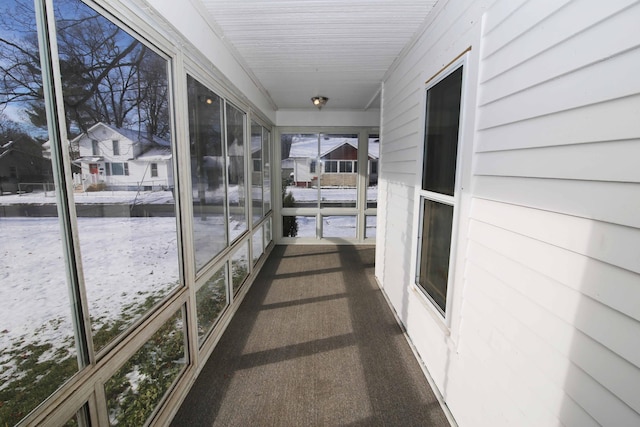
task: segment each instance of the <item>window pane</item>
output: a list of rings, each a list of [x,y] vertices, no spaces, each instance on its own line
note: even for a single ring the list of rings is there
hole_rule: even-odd
[[[344,238],[356,238],[356,228],[357,218],[354,216],[327,216],[323,218],[323,226],[322,233],[325,238],[331,237]]]
[[[419,279],[418,283],[444,314],[445,313],[451,239],[453,214],[453,206],[424,199],[423,204],[423,214],[421,246],[419,265]]]
[[[263,216],[263,182],[262,159],[262,139],[263,131],[262,127],[255,122],[251,121],[251,157],[252,161],[251,180],[252,189],[251,193],[252,199],[252,210],[253,222],[254,224],[260,220]]]
[[[180,309],[176,314],[156,332],[125,364],[116,374],[105,383],[105,391],[109,413],[109,421],[111,425],[143,426],[185,366],[186,362],[184,322],[182,313]]]
[[[163,186],[167,190],[152,193],[143,190],[145,186],[150,185],[148,169],[151,158],[170,169],[173,162],[168,102],[168,62],[121,29],[78,0],[64,0],[56,3],[56,23],[67,126],[71,133],[70,140],[71,155],[77,165],[77,177],[90,185],[85,193],[76,193],[75,199],[85,285],[88,299],[95,349],[100,350],[179,285],[179,276],[175,208],[172,180],[168,176]],[[112,155],[112,140],[119,140],[119,151],[131,161],[125,163]],[[111,177],[105,173],[105,162],[111,162]],[[99,156],[93,154],[93,140],[98,142]]]
[[[367,197],[366,195],[367,203],[367,208],[377,208],[378,188],[378,178],[379,146],[380,146],[378,134],[370,134],[368,138],[368,178]]]
[[[196,293],[197,316],[198,330],[198,340],[200,345],[202,345],[222,312],[227,305],[227,263],[223,267],[219,269]]]
[[[191,180],[192,184],[194,245],[196,269],[199,270],[211,260],[227,246],[227,230],[225,210],[226,196],[224,183],[225,175],[225,163],[223,154],[222,133],[223,102],[221,98],[190,76],[187,76],[188,92],[190,148]]]
[[[271,154],[270,145],[270,132],[263,128],[263,154],[262,158],[263,164],[262,171],[263,169],[263,189],[264,211],[265,216],[271,209],[271,161],[270,152]]]
[[[244,153],[244,127],[245,117],[244,113],[229,104],[226,105],[227,123],[227,156],[229,163],[227,168],[228,172],[229,221],[229,233],[230,241],[232,241],[247,230],[247,208],[246,201]]]
[[[249,253],[248,246],[249,242],[247,241],[246,243],[242,244],[232,257],[231,264],[231,271],[233,290],[234,294],[240,289],[249,272]]]
[[[460,111],[462,78],[462,66],[427,91],[426,123],[423,180],[423,189],[429,191],[450,195],[454,194]]]
[[[323,171],[320,175],[321,189],[321,207],[356,207],[358,174],[353,170],[353,163],[358,159],[358,135],[354,134],[340,135],[341,134],[329,135],[322,134],[320,140],[320,161],[323,166]]]
[[[253,262],[253,266],[258,261],[264,251],[263,244],[263,233],[262,228],[258,228],[254,233],[252,238]]]
[[[0,163],[0,319],[0,426],[15,425],[78,371],[77,353],[60,223],[56,195],[62,189],[54,185],[51,158],[51,144],[47,130],[47,120],[44,109],[43,88],[39,57],[33,1],[6,0],[0,3],[0,94]]]
[[[316,216],[283,216],[283,237],[316,237]]]
[[[377,217],[375,216],[366,216],[365,219],[366,221],[365,238],[374,238],[376,237],[377,223]]]
[[[265,248],[271,243],[272,237],[272,227],[271,218],[269,218],[264,224],[264,229],[265,237],[264,242],[265,240]]]
[[[318,134],[312,134],[303,135],[299,134],[282,134],[281,139],[282,161],[281,168],[283,199],[283,207],[317,207],[318,195],[318,189],[317,185],[318,175],[311,172],[311,166],[313,162],[317,162],[318,148]]]

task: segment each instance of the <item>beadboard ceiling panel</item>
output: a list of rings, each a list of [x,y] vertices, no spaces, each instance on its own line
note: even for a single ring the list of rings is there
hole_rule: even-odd
[[[326,109],[359,110],[379,107],[378,93],[383,76],[402,51],[413,39],[436,2],[423,0],[192,0],[200,3],[212,27],[226,42],[241,63],[278,109],[314,109],[309,98],[318,95],[329,97]]]

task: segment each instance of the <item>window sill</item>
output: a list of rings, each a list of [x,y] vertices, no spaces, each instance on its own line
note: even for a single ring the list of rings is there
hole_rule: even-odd
[[[434,307],[434,303],[430,301],[418,287],[413,283],[410,286],[410,288],[415,295],[417,299],[421,302],[425,309],[431,316],[434,320],[434,322],[442,331],[445,337],[450,337],[451,333],[450,328],[448,324],[448,320],[441,315],[439,311]]]

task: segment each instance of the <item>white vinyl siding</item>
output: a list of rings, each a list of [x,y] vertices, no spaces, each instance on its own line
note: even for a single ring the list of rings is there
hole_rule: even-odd
[[[540,2],[531,0],[474,2],[453,0],[437,6],[422,35],[389,73],[383,87],[381,139],[381,203],[376,272],[382,286],[459,425],[579,426],[640,425],[640,398],[637,392],[640,381],[640,244],[640,119],[640,31],[640,2],[627,0],[606,3],[587,1]],[[463,132],[470,134],[472,162],[463,158],[463,194],[455,278],[451,327],[447,332],[419,301],[407,281],[412,277],[406,256],[406,237],[413,235],[414,202],[408,190],[419,178],[415,161],[420,142],[420,85],[467,47],[471,45],[467,115]]]
[[[599,4],[588,2],[526,3],[506,18],[484,29],[475,161],[476,196],[471,213],[465,304],[484,311],[488,305],[503,318],[491,327],[505,338],[504,346],[514,351],[494,353],[493,358],[514,368],[510,375],[528,389],[512,392],[520,408],[529,415],[535,407],[554,415],[564,425],[598,424],[607,425],[632,425],[640,422],[640,399],[636,390],[640,375],[640,347],[636,338],[640,332],[640,310],[635,303],[640,295],[640,230],[636,213],[640,211],[639,187],[640,123],[637,116],[640,88],[638,55],[640,4],[628,1]]]

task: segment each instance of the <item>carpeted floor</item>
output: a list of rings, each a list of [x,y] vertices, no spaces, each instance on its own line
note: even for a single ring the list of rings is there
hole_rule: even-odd
[[[173,421],[172,426],[449,426],[449,424],[374,279],[374,247],[332,246],[310,246],[298,245],[275,248]]]

